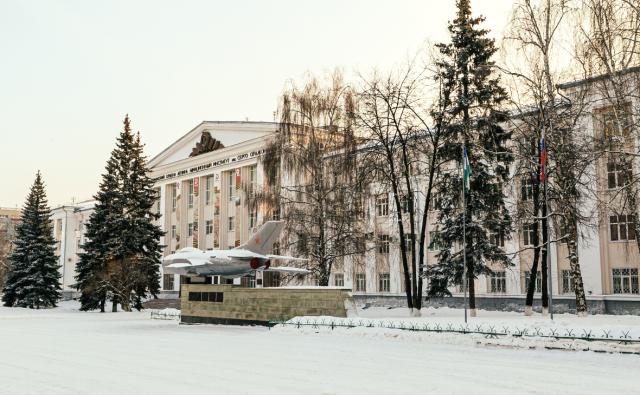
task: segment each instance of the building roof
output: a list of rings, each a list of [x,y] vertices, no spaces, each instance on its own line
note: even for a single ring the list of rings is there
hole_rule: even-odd
[[[191,139],[199,137],[200,133],[198,132],[206,131],[208,127],[214,128],[226,125],[237,128],[250,130],[251,129],[264,129],[271,126],[275,132],[279,124],[276,122],[252,121],[203,121],[176,140],[155,156],[149,161],[149,167],[153,168],[159,164],[165,159],[170,156],[173,151],[185,144],[189,144]],[[231,145],[225,144],[225,148]]]
[[[559,84],[556,86],[560,89],[568,89],[585,84],[591,83],[602,80],[610,76],[610,73],[605,73],[599,75],[577,80]],[[640,72],[640,66],[636,66],[617,71],[613,73],[616,74],[623,75],[631,73]]]

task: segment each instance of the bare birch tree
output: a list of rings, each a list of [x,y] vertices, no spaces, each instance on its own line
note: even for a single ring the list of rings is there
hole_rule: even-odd
[[[363,253],[362,215],[363,211],[360,176],[355,155],[358,139],[355,133],[355,98],[350,87],[345,84],[341,73],[335,71],[325,85],[312,75],[301,88],[293,84],[283,93],[279,109],[280,123],[277,135],[268,147],[264,166],[269,188],[257,194],[253,204],[264,204],[286,223],[284,237],[287,241],[285,248],[310,259],[308,266],[320,285],[329,285],[330,276],[336,264],[342,263],[345,257]]]
[[[361,156],[362,161],[375,176],[376,188],[386,195],[391,194],[393,208],[390,213],[398,233],[391,239],[399,248],[403,283],[408,308],[421,310],[423,295],[423,280],[427,263],[427,240],[429,216],[429,210],[432,206],[434,184],[441,164],[436,153],[440,145],[442,125],[447,113],[441,108],[432,108],[432,104],[428,102],[429,74],[426,69],[418,70],[412,62],[404,71],[389,74],[383,77],[377,74],[363,81],[364,86],[360,94],[358,119],[366,144]]]
[[[547,262],[551,223],[556,220],[555,230],[561,229],[567,233],[558,236],[560,240],[567,242],[569,259],[576,297],[576,306],[579,313],[586,312],[586,301],[577,251],[578,235],[578,226],[587,223],[590,219],[581,217],[578,206],[584,198],[584,189],[589,187],[582,176],[589,166],[592,152],[590,141],[586,142],[578,126],[583,113],[585,96],[574,90],[572,97],[563,96],[557,92],[557,85],[563,70],[553,66],[562,54],[559,47],[561,43],[559,37],[572,9],[566,0],[521,0],[514,9],[506,44],[514,53],[508,54],[519,61],[504,71],[515,80],[512,96],[512,106],[516,109],[511,124],[517,135],[519,164],[516,174],[521,184],[520,201],[518,205],[522,228],[528,235],[533,251],[533,259],[527,285],[527,294],[525,304],[525,315],[531,315],[539,263],[541,263],[543,312],[548,310],[548,271]],[[541,161],[543,136],[548,160],[546,164]]]

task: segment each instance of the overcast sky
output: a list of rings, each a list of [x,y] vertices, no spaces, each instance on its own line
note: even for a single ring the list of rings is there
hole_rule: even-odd
[[[125,114],[129,113],[135,130],[140,130],[149,157],[154,156],[203,120],[233,120],[272,121],[279,95],[288,80],[301,80],[308,71],[321,75],[339,66],[347,73],[368,72],[375,68],[387,70],[423,49],[426,41],[439,42],[447,39],[447,21],[454,18],[454,0],[323,1],[134,1],[51,1],[5,0],[0,3],[0,206],[11,207],[22,205],[37,169],[43,171],[51,206],[89,198],[94,194]],[[500,37],[512,6],[512,0],[472,0],[474,15],[483,14],[494,37]]]

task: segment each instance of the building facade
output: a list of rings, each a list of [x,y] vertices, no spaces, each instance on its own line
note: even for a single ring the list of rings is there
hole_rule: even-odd
[[[184,247],[194,247],[202,249],[226,249],[241,245],[267,218],[273,218],[273,214],[258,209],[250,210],[248,202],[249,195],[263,186],[263,173],[258,159],[265,154],[266,143],[278,126],[274,123],[250,122],[203,122],[151,160],[149,164],[159,198],[156,209],[161,215],[159,224],[166,233],[160,243],[166,246],[164,255],[168,255]],[[179,277],[163,273],[162,290],[176,292],[179,288]],[[235,279],[236,283],[245,282],[247,286],[262,285],[263,278]],[[274,279],[265,274],[264,285],[273,285]]]
[[[74,287],[76,271],[76,266],[79,261],[79,254],[82,250],[82,245],[85,241],[85,224],[89,222],[89,218],[93,210],[95,202],[91,200],[87,201],[59,206],[52,209],[51,219],[53,226],[54,238],[56,242],[55,250],[57,255],[60,268],[60,278],[63,298],[68,299],[75,296],[77,292]]]
[[[186,247],[205,249],[227,249],[240,245],[266,220],[279,218],[279,209],[249,205],[250,197],[266,185],[262,164],[268,143],[277,131],[278,124],[267,122],[205,122],[198,125],[151,160],[149,166],[159,198],[155,210],[161,215],[158,223],[166,233],[160,243],[166,246],[164,256]],[[580,225],[581,238],[578,244],[578,252],[586,294],[591,306],[599,306],[596,311],[609,311],[607,304],[633,304],[629,311],[640,314],[640,294],[639,285],[640,257],[635,231],[630,224],[633,213],[603,207],[598,201],[615,191],[621,178],[619,166],[612,165],[610,155],[594,160],[589,176],[597,193],[586,199],[584,211],[592,213],[593,223]],[[392,194],[373,184],[370,197],[366,203],[365,225],[374,238],[369,241],[364,255],[345,258],[335,266],[330,279],[330,285],[349,287],[360,300],[400,305],[404,303],[404,288]],[[494,267],[494,275],[477,278],[475,285],[479,308],[504,307],[509,304],[522,306],[532,259],[530,227],[520,226],[512,236],[494,235],[497,244],[513,255],[513,266],[506,268]],[[91,201],[78,205],[57,207],[53,212],[54,227],[62,269],[64,290],[71,290],[79,248],[83,242],[84,227],[92,208]],[[574,297],[566,243],[551,243],[552,290],[556,303],[564,303],[569,310]],[[590,137],[605,133],[607,105],[594,99],[580,126]],[[527,182],[516,177],[506,191],[515,205],[526,204],[530,197]],[[436,263],[439,246],[430,240],[437,234],[436,212],[429,214],[426,264]],[[235,279],[235,283],[249,286],[278,286],[279,278],[259,275],[255,278]],[[162,274],[162,290],[167,294],[177,294],[181,279],[169,274]],[[461,299],[460,289],[453,289],[453,301]],[[423,197],[419,192],[415,197],[417,206],[421,207]],[[637,161],[633,161],[631,171],[640,174]],[[630,137],[631,148],[638,147],[638,141]],[[307,277],[306,282],[313,285],[314,279]],[[536,286],[536,292],[541,291],[541,283]],[[420,174],[415,178],[420,184]]]

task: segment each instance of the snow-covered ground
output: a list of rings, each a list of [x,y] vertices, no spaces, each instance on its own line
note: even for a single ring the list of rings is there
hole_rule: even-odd
[[[640,316],[593,315],[581,317],[572,314],[557,314],[552,321],[550,316],[537,313],[531,316],[525,316],[521,313],[513,312],[486,311],[480,310],[477,317],[468,317],[468,321],[465,325],[463,310],[447,308],[427,308],[422,310],[420,318],[412,316],[407,308],[383,308],[373,307],[359,310],[357,315],[348,318],[326,317],[297,317],[288,321],[291,325],[277,328],[277,330],[311,332],[335,331],[354,336],[397,338],[439,343],[494,346],[503,347],[553,349],[631,353],[640,354]],[[637,340],[634,342],[604,341],[593,341],[604,338],[612,339]],[[457,334],[452,331],[482,332],[485,334]],[[487,336],[486,333],[509,333],[511,336]],[[554,336],[578,338],[578,340],[557,338]],[[389,328],[416,329],[410,331]],[[336,328],[327,326],[336,323]],[[354,328],[340,326],[345,324]],[[592,340],[580,340],[587,337]],[[434,332],[436,328],[443,331]]]
[[[292,328],[267,329],[262,327],[186,326],[170,320],[149,320],[149,312],[106,314],[78,312],[76,303],[64,302],[61,308],[41,311],[0,308],[0,394],[168,394],[351,394],[480,393],[503,394],[525,393],[564,394],[606,393],[619,394],[635,393],[638,388],[635,378],[640,369],[640,356],[634,355],[519,349],[478,346],[473,343],[456,344],[442,343],[434,336],[428,341],[408,335],[398,336],[360,336],[357,331],[302,331]],[[403,315],[407,312],[369,310],[361,315]],[[619,325],[637,325],[638,319],[632,317]],[[445,309],[431,319],[454,319],[445,315]]]

